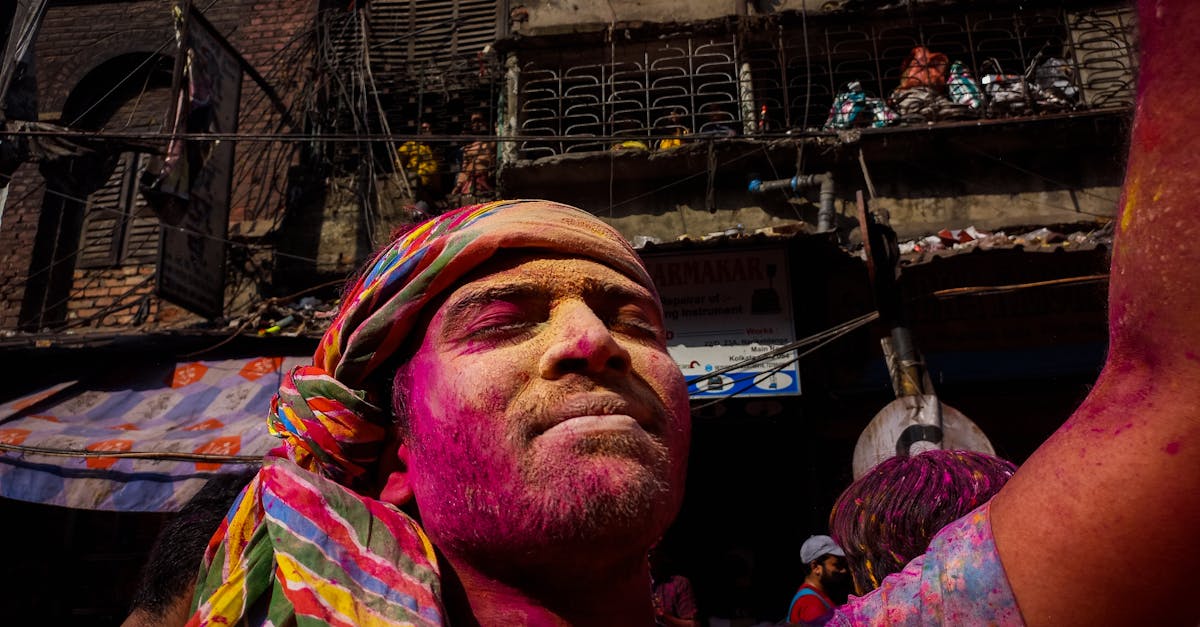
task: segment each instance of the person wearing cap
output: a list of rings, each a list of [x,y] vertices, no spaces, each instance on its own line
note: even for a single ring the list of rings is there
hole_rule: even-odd
[[[837,605],[830,597],[830,593],[844,584],[848,576],[844,552],[829,535],[814,535],[807,538],[800,549],[800,558],[806,572],[804,582],[793,597],[788,609],[787,623],[809,625],[825,625],[833,615]]]

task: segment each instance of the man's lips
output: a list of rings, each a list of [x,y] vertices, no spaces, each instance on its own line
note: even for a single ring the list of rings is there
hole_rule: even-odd
[[[556,424],[543,432],[540,436],[552,437],[610,432],[631,432],[642,431],[641,427],[635,419],[628,415],[616,414],[609,414],[605,415],[589,415],[570,418]]]
[[[565,432],[624,431],[636,429],[644,430],[649,428],[653,421],[650,413],[642,406],[616,393],[605,392],[601,393],[583,393],[572,395],[557,403],[551,405],[538,422],[534,435]]]

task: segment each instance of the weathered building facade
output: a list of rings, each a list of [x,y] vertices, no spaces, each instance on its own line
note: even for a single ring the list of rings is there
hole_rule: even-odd
[[[874,182],[876,206],[886,206],[902,236],[973,225],[989,229],[1021,224],[1060,223],[1111,215],[1119,181],[1124,122],[1132,102],[1134,33],[1130,9],[1120,4],[1042,3],[1035,7],[1010,3],[821,3],[817,6],[753,3],[689,3],[686,20],[668,3],[613,3],[611,11],[562,3],[527,3],[514,26],[510,70],[505,134],[532,136],[509,150],[505,181],[516,196],[534,190],[554,198],[573,193],[598,214],[611,216],[629,235],[696,236],[742,224],[747,231],[795,219],[796,206],[782,194],[748,194],[746,181],[833,172],[838,215],[850,216],[854,189],[865,188],[864,167]],[[960,64],[983,92],[978,108],[933,104],[904,112],[895,103],[908,58],[918,47]],[[1071,87],[1069,102],[1003,106],[996,79],[1017,74],[1053,83],[1052,73]],[[892,100],[897,119],[877,122],[866,111],[856,123],[832,123],[829,110],[854,82],[865,99]],[[595,157],[610,147],[604,136],[644,137],[650,150]],[[681,156],[654,149],[655,135],[690,133]],[[606,178],[631,182],[609,191]]]
[[[171,3],[156,1],[55,1],[43,3],[20,1],[0,9],[4,43],[32,34],[32,44],[18,71],[22,87],[37,86],[21,96],[33,107],[5,107],[5,130],[19,133],[0,137],[7,158],[13,148],[28,149],[24,164],[5,162],[0,199],[0,348],[10,365],[3,394],[6,401],[55,382],[77,380],[94,387],[96,378],[113,377],[118,396],[136,370],[187,361],[181,354],[212,348],[228,335],[205,335],[205,328],[223,327],[156,295],[160,240],[167,229],[139,189],[142,174],[153,158],[162,156],[170,133],[177,16]],[[2,498],[0,506],[23,540],[6,553],[11,565],[4,576],[11,621],[48,624],[117,625],[126,614],[147,551],[166,514],[138,508],[63,508],[43,504],[51,500],[25,497],[33,503]],[[250,137],[303,131],[319,12],[319,2],[239,0],[193,3],[244,61],[236,129]],[[297,142],[238,141],[236,145],[227,206],[228,222],[213,238],[224,252],[227,293],[218,295],[235,311],[269,294],[272,266],[269,244],[295,194],[295,173],[304,146]],[[47,469],[50,485],[72,476],[87,484],[96,473],[130,477],[118,460],[74,459],[79,469],[53,468],[71,457],[37,457],[9,451],[3,454],[11,472]],[[217,358],[300,353],[307,349],[260,343],[249,348],[234,341]],[[23,415],[5,410],[0,443],[20,445],[26,431],[12,423]],[[127,435],[148,437],[122,428],[91,439],[115,443]],[[43,10],[35,31],[23,31],[16,19]],[[1,482],[7,495],[23,479],[8,473]],[[82,493],[100,497],[104,489],[81,485]],[[87,406],[87,392],[74,391],[79,407]],[[111,416],[129,424],[136,411]],[[180,416],[179,433],[187,433],[189,418]],[[54,588],[71,599],[44,592]]]
[[[5,250],[0,272],[0,328],[27,331],[139,326],[147,322],[170,323],[196,321],[189,314],[154,297],[154,274],[161,226],[138,190],[138,179],[152,153],[163,148],[162,134],[169,133],[175,29],[171,7],[160,2],[50,2],[33,44],[37,91],[37,120],[75,130],[127,135],[130,141],[84,155],[23,164],[13,175],[0,228]],[[247,65],[266,80],[258,84],[247,75],[243,83],[238,130],[247,134],[299,131],[293,109],[299,98],[296,88],[308,81],[317,8],[316,2],[221,2],[203,12],[240,52]],[[290,143],[239,142],[229,211],[233,284],[261,281],[253,240],[281,221],[287,203],[290,167],[295,163],[298,145]]]

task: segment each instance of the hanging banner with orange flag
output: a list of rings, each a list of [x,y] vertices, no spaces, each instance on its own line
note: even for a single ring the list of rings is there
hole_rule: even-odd
[[[135,372],[101,374],[91,380],[67,382],[0,404],[0,497],[76,508],[119,511],[174,511],[187,501],[215,472],[238,472],[258,464],[263,454],[280,443],[266,429],[266,415],[283,373],[312,358],[271,356],[243,359],[181,362],[147,366]]]

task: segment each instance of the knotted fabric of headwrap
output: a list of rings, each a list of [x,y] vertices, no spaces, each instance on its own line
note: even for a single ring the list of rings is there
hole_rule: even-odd
[[[372,375],[391,375],[380,369],[408,338],[425,306],[501,250],[520,249],[590,258],[623,273],[654,292],[653,284],[632,247],[613,229],[580,209],[546,201],[502,201],[450,211],[402,235],[375,257],[346,296],[336,318],[318,346],[312,365],[295,368],[285,379],[272,403],[268,427],[284,444],[269,454],[264,466],[233,507],[209,545],[189,624],[305,624],[362,625],[441,624],[443,614],[435,553],[420,527],[393,504],[374,499],[376,469],[392,428],[392,418],[367,391]]]

